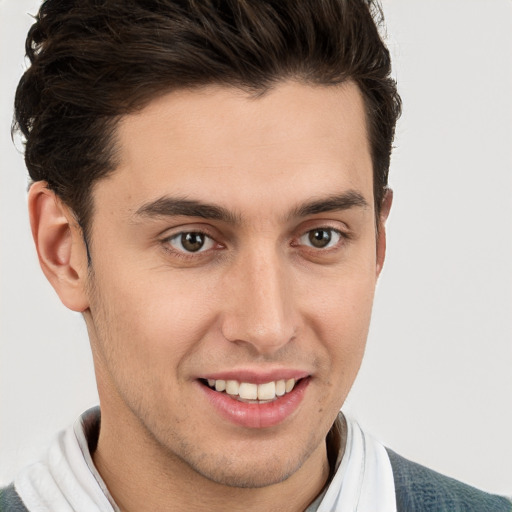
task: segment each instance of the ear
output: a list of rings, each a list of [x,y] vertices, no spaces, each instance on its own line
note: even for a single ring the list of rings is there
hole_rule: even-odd
[[[57,293],[64,305],[74,311],[82,312],[89,307],[86,288],[88,270],[87,253],[80,228],[70,209],[49,189],[46,182],[41,181],[33,184],[30,188],[28,196],[29,215],[32,233],[36,247],[40,265],[46,277]]]
[[[391,189],[387,189],[384,195],[381,206],[379,221],[377,240],[377,255],[376,262],[377,278],[380,274],[384,264],[386,252],[386,229],[385,225],[393,202],[393,192]]]

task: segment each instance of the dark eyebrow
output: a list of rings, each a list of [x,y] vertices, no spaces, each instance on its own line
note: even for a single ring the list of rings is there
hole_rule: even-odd
[[[199,201],[167,196],[165,196],[141,206],[136,212],[137,216],[155,217],[182,216],[198,217],[208,219],[218,220],[233,224],[239,222],[239,217],[225,208],[215,205],[203,203]]]
[[[300,205],[291,212],[291,217],[303,217],[331,211],[338,211],[350,209],[355,207],[359,208],[368,209],[370,206],[361,193],[352,190],[341,194],[329,196],[325,198],[316,200]]]
[[[177,216],[198,217],[211,220],[218,220],[232,224],[241,223],[241,217],[225,208],[217,205],[205,203],[195,200],[169,196],[165,196],[140,206],[135,213],[136,216],[149,217],[166,217]],[[304,217],[326,212],[345,210],[356,207],[368,209],[370,205],[358,191],[348,191],[342,194],[329,196],[302,204],[293,209],[288,218]]]

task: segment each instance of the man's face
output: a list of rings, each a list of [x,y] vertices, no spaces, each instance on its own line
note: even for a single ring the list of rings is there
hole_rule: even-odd
[[[361,95],[354,84],[324,88],[284,82],[257,99],[235,89],[218,87],[172,93],[155,100],[138,113],[124,117],[118,129],[119,167],[111,176],[98,182],[93,190],[94,208],[91,236],[92,271],[86,317],[92,343],[104,424],[115,423],[121,440],[134,436],[147,453],[181,464],[214,481],[234,486],[262,486],[281,481],[314,457],[325,460],[325,437],[354,381],[363,356],[376,280],[383,253],[377,250],[372,185],[372,168]]]

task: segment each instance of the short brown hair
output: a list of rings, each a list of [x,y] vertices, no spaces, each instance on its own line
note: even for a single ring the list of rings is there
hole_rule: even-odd
[[[32,181],[43,180],[75,213],[86,235],[92,213],[91,186],[116,168],[115,127],[120,117],[140,108],[157,95],[177,89],[216,84],[238,87],[261,94],[283,79],[295,79],[305,83],[330,85],[352,80],[358,85],[364,96],[373,166],[374,197],[377,216],[387,185],[391,151],[396,121],[400,114],[401,104],[391,72],[390,54],[379,36],[378,25],[383,20],[380,5],[371,0],[103,0],[45,0],[28,34],[25,48],[31,64],[21,79],[16,92],[14,129],[19,128],[26,140],[25,159]]]

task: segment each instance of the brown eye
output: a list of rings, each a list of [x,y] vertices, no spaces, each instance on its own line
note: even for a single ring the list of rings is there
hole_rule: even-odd
[[[213,247],[214,242],[210,237],[203,233],[199,232],[183,232],[175,235],[168,240],[170,245],[176,250],[180,252],[191,253],[196,253],[205,251]]]
[[[339,241],[342,236],[340,232],[334,229],[330,228],[319,228],[309,231],[301,236],[299,240],[300,244],[312,247],[316,249],[324,249],[332,247],[336,245]]]
[[[204,235],[201,233],[185,233],[181,235],[181,243],[184,249],[190,252],[197,252],[203,247],[205,239]]]
[[[317,230],[310,231],[308,237],[311,245],[317,248],[323,248],[329,245],[332,237],[330,231],[323,229],[315,229]]]

